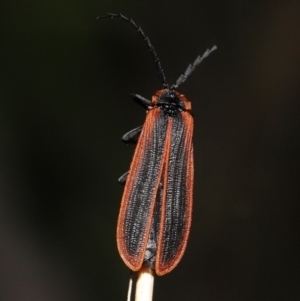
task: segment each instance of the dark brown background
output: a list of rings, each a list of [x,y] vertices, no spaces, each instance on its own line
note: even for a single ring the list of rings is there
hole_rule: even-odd
[[[257,301],[300,300],[299,215],[299,126],[300,8],[299,1],[230,1],[186,0],[162,1],[22,0],[1,2],[0,77],[0,178],[0,299],[4,301],[83,300],[125,300],[129,273],[118,255],[115,240],[115,229],[122,189],[115,180],[129,167],[133,149],[122,144],[120,138],[124,132],[143,123],[146,113],[131,100],[129,93],[134,92],[149,98],[154,91],[161,88],[151,57],[139,36],[129,25],[119,20],[96,20],[96,16],[108,12],[122,12],[140,24],[155,46],[168,80],[171,85],[195,57],[216,43],[218,50],[202,63],[180,90],[192,101],[195,120],[195,186],[193,224],[186,254],[177,268],[171,274],[156,279],[154,300]]]

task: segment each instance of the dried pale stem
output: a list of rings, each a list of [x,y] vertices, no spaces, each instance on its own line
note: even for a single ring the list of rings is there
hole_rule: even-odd
[[[133,279],[133,272],[131,271],[130,275],[129,284],[127,297],[127,301],[131,301],[132,284],[133,282],[132,277]]]
[[[138,271],[138,275],[136,285],[135,301],[152,301],[153,292],[154,280],[154,272],[150,267],[144,266]]]

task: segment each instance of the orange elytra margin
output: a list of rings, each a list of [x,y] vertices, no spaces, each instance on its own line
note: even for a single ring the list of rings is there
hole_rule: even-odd
[[[186,157],[185,159],[187,163],[186,178],[186,183],[187,195],[185,212],[186,216],[184,229],[182,238],[179,246],[171,261],[163,263],[161,259],[162,255],[162,250],[164,246],[163,234],[165,231],[164,227],[165,225],[165,213],[162,214],[162,220],[160,226],[160,230],[159,239],[156,262],[155,269],[157,275],[161,276],[168,273],[176,267],[184,254],[189,236],[192,217],[193,191],[194,171],[193,148],[192,142],[193,130],[193,119],[190,114],[186,112],[182,112],[183,122],[186,126],[184,146],[186,153]],[[165,196],[164,194],[163,207],[162,212],[165,212]],[[166,158],[166,166],[168,166],[168,158]],[[164,177],[166,182],[167,177],[165,173]]]
[[[159,59],[152,44],[141,28],[132,20],[121,14],[108,13],[98,18],[118,18],[128,23],[140,34],[147,46],[153,58],[163,88],[154,94],[151,101],[137,94],[132,94],[133,98],[148,111],[145,124],[126,133],[121,139],[126,143],[138,143],[136,148],[129,171],[119,178],[119,183],[125,184],[124,192],[121,203],[117,228],[117,243],[119,252],[126,265],[133,271],[139,270],[142,265],[147,265],[156,271],[157,275],[163,275],[175,268],[181,259],[185,251],[190,230],[192,215],[194,168],[192,136],[193,136],[193,118],[191,114],[191,102],[182,94],[177,91],[178,87],[185,82],[198,65],[212,52],[218,48],[216,46],[206,50],[203,55],[199,55],[192,64],[188,66],[185,72],[180,75],[175,84],[170,87],[167,82]]]
[[[153,125],[157,119],[160,112],[160,109],[151,109],[146,116],[146,120],[137,145],[135,151],[130,168],[130,171],[127,178],[120,209],[117,227],[117,245],[121,257],[129,268],[134,271],[138,271],[142,266],[144,259],[144,255],[150,230],[151,223],[157,190],[160,183],[159,180],[161,177],[163,167],[161,164],[159,173],[155,183],[151,183],[155,186],[154,192],[150,201],[151,205],[150,209],[150,213],[147,220],[144,221],[146,225],[145,230],[141,244],[143,246],[138,253],[132,255],[128,252],[128,248],[126,246],[125,240],[127,233],[125,229],[125,216],[128,210],[129,200],[133,192],[133,185],[141,166],[145,151],[149,148],[149,142],[153,136]]]
[[[155,270],[158,275],[163,275],[171,271],[179,262],[182,257],[186,247],[191,223],[192,205],[193,175],[193,150],[192,145],[193,119],[188,112],[181,112],[183,129],[182,134],[184,155],[181,160],[185,160],[186,164],[186,180],[182,188],[186,190],[186,198],[184,212],[184,227],[182,231],[182,236],[178,245],[170,261],[165,262],[161,259],[164,247],[164,241],[163,237],[167,235],[165,227],[166,205],[166,194],[168,187],[168,178],[170,151],[174,151],[172,148],[172,136],[173,118],[166,116],[166,122],[165,135],[161,157],[156,161],[159,167],[159,171],[156,177],[151,184],[155,187],[153,194],[149,196],[149,201],[150,205],[147,217],[144,221],[144,231],[140,243],[141,247],[134,254],[130,254],[129,249],[126,243],[126,237],[131,235],[128,230],[128,226],[126,223],[126,215],[130,208],[130,202],[134,191],[135,183],[139,177],[139,173],[142,168],[146,151],[152,148],[150,143],[153,139],[155,127],[154,126],[160,117],[161,113],[159,109],[155,108],[149,111],[135,151],[126,184],[121,204],[117,230],[117,240],[119,252],[122,258],[128,267],[135,271],[139,270],[143,263],[151,226],[158,188],[161,181],[164,188],[163,192],[159,233],[157,248],[157,256],[155,266]],[[181,95],[181,99],[188,100]]]
[[[165,268],[163,267],[160,259],[162,250],[163,240],[163,234],[165,221],[166,201],[166,195],[167,190],[168,189],[164,189],[163,194],[161,212],[161,217],[159,233],[157,252],[157,256],[155,266],[155,270],[157,274],[158,275],[162,275],[167,273]],[[166,149],[165,154],[163,162],[164,170],[163,181],[163,185],[167,188],[168,182],[167,173],[168,175],[169,164],[168,164],[170,152],[171,143],[172,125],[172,120],[173,119],[169,118],[168,129],[167,127],[166,143],[165,141]]]

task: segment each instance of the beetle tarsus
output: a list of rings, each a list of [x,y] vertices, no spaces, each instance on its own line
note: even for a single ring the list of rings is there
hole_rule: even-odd
[[[126,172],[118,178],[118,182],[122,185],[124,185],[126,182],[129,172],[128,170],[127,172]]]
[[[128,144],[133,143],[131,144],[136,144],[138,140],[139,136],[143,126],[138,126],[140,127],[135,128],[128,132],[123,135],[122,138],[121,138],[124,143]]]
[[[136,102],[144,107],[144,108],[149,109],[150,106],[151,108],[151,101],[145,98],[140,95],[132,93],[130,94]]]

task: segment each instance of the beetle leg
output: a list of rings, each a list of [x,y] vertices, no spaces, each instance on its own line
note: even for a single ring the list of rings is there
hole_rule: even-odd
[[[133,92],[131,95],[136,102],[141,105],[145,108],[148,109],[150,106],[151,108],[151,101],[137,94],[133,94]]]
[[[137,143],[139,136],[143,126],[139,126],[139,127],[133,129],[122,136],[122,141],[127,144],[132,143],[134,144]]]
[[[129,172],[128,170],[127,172],[120,176],[118,180],[118,182],[122,185],[124,185],[126,182]]]

